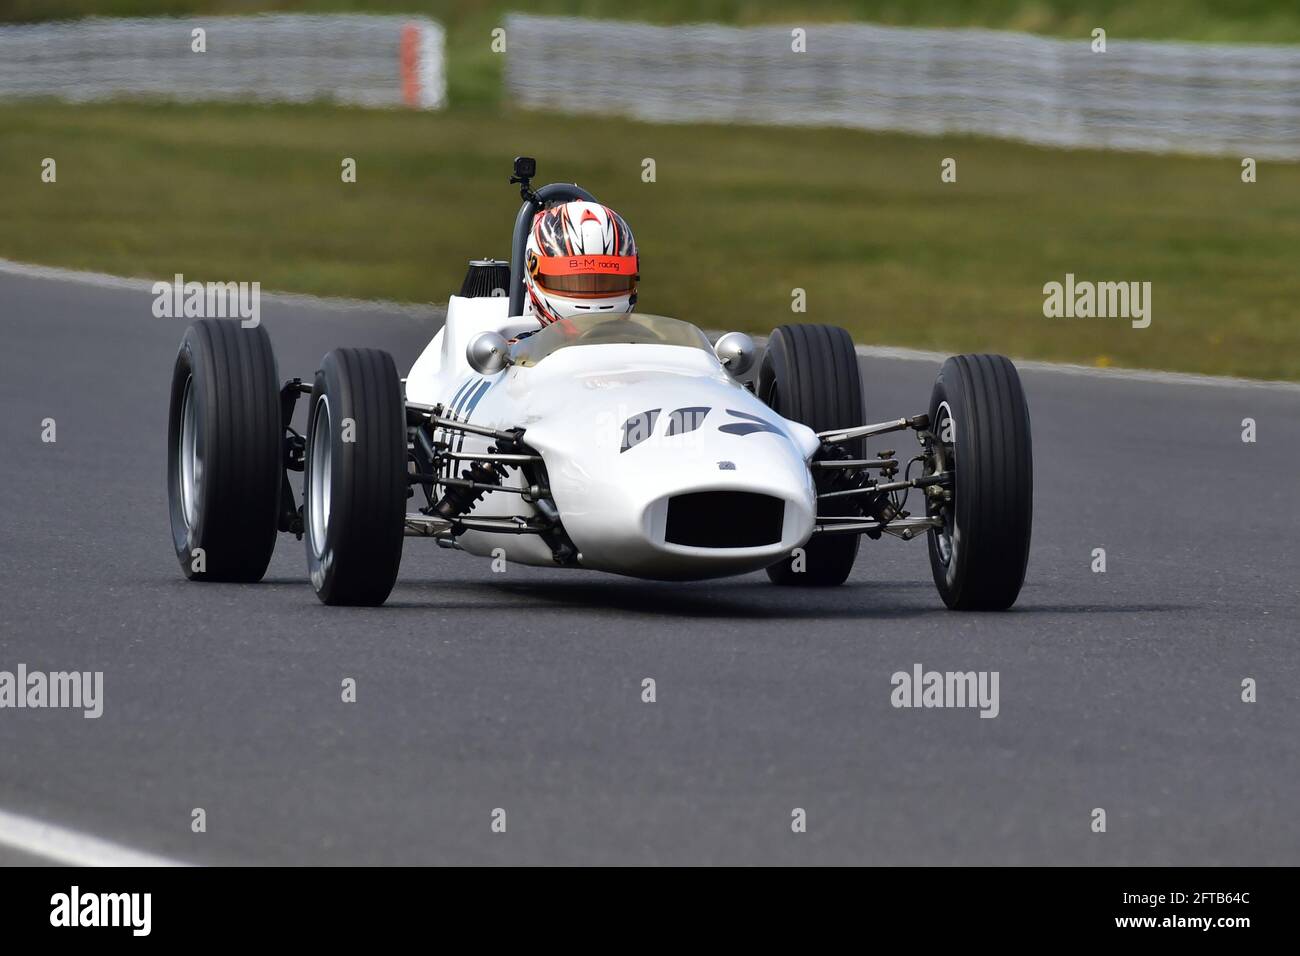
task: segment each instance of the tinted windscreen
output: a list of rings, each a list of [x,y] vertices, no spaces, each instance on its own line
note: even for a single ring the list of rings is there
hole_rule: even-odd
[[[604,344],[651,344],[681,346],[711,351],[710,343],[701,331],[691,324],[667,317],[632,313],[614,315],[592,315],[562,319],[520,340],[512,346],[511,355],[515,364],[526,366],[534,365],[553,352],[570,346]]]

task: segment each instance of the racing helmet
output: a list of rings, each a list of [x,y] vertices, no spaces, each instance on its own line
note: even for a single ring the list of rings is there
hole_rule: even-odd
[[[545,208],[536,215],[526,243],[524,281],[527,294],[526,309],[544,326],[561,319],[588,314],[630,313],[636,304],[639,261],[635,240],[625,220],[612,209],[594,202],[572,201]]]

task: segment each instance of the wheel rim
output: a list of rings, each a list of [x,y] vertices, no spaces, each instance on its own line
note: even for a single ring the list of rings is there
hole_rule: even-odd
[[[944,526],[932,530],[939,559],[944,566],[950,565],[955,554],[956,542],[954,515],[956,491],[955,442],[956,423],[948,404],[945,400],[938,406],[933,432],[935,436],[934,451],[934,474],[950,471],[954,475],[949,489],[953,499],[937,506],[928,503],[927,510],[929,514],[941,516]],[[945,423],[949,424],[950,437],[954,440],[946,443],[942,439],[945,429]]]
[[[310,431],[311,449],[307,485],[311,543],[316,556],[322,555],[325,549],[329,523],[332,480],[332,432],[329,406],[326,396],[322,395],[317,402]]]
[[[197,403],[193,395],[193,375],[186,378],[182,399],[181,426],[178,454],[180,466],[178,478],[183,517],[187,527],[193,528],[197,520],[200,482],[202,478],[203,464],[199,455]]]

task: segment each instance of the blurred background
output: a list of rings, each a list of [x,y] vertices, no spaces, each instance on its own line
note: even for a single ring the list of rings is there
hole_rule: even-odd
[[[841,323],[862,343],[1277,379],[1300,379],[1300,6],[1291,0],[1074,3],[1049,0],[781,3],[768,0],[551,0],[547,2],[352,0],[0,0],[0,258],[126,275],[261,282],[264,289],[438,303],[458,288],[468,257],[506,257],[519,193],[506,183],[515,154],[537,156],[540,181],[578,181],[628,218],[642,247],[642,309],[680,316],[708,328],[763,332],[790,320]],[[1054,320],[1043,317],[1043,285],[1069,274],[1089,280],[1152,282],[1152,325],[1143,330],[1117,319]],[[374,14],[385,20],[230,20],[264,14]],[[1243,158],[1257,160],[1256,182],[1243,182]],[[956,182],[941,181],[943,160],[955,159]],[[205,30],[205,53],[192,51],[193,27]],[[57,161],[56,181],[42,182],[44,159]],[[791,313],[794,290],[803,290],[807,312]],[[194,20],[83,21],[86,16]],[[356,160],[356,182],[340,175],[344,159]],[[1095,51],[1095,30],[1105,30],[1106,52]]]

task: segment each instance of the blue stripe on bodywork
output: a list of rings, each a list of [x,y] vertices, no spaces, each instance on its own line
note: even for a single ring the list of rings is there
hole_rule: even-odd
[[[444,407],[444,417],[454,420],[459,420],[460,406],[473,390],[473,385],[482,380],[471,376],[456,390],[450,403]],[[440,429],[440,435],[434,437],[436,441],[439,437],[445,438],[448,446],[456,445],[455,450],[459,450],[461,444],[463,444],[464,435],[448,429]],[[459,477],[459,468],[456,462],[450,462],[446,467],[444,473],[449,473],[449,477]]]
[[[468,403],[464,413],[467,422],[477,405],[486,392],[491,386],[492,382],[484,379],[481,384]]]
[[[470,378],[457,390],[450,404],[450,409],[453,416],[458,412],[460,403],[474,383],[474,379]]]
[[[468,422],[480,400],[490,387],[493,382],[483,379],[477,390],[473,391],[465,405],[463,413],[463,420]],[[465,433],[461,431],[456,451],[460,451],[463,447]]]

